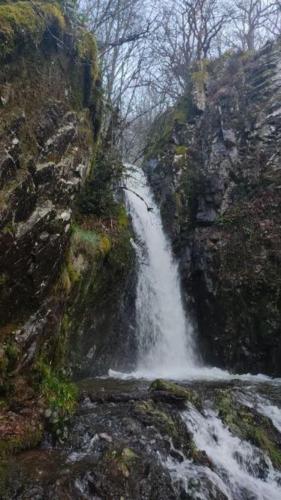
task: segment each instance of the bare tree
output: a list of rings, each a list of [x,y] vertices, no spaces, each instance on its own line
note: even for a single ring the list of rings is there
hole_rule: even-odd
[[[275,0],[277,1],[273,2],[271,10],[267,20],[266,21],[265,25],[267,34],[271,37],[275,38],[281,35],[281,0]]]
[[[280,11],[280,7],[278,8],[278,2],[269,0],[235,0],[233,3],[232,16],[232,31],[231,36],[233,45],[238,48],[244,50],[252,51],[258,48],[264,44],[266,40],[274,35],[272,28],[275,26],[274,31],[277,27],[277,20],[278,10]]]
[[[103,84],[108,108],[123,110],[123,121],[128,114],[137,91],[142,85],[143,80],[142,75],[145,71],[147,61],[147,39],[153,27],[153,17],[150,10],[145,8],[145,1],[141,0],[85,0],[84,5],[84,13],[90,28],[96,34],[100,51],[103,79]]]
[[[115,131],[118,127],[120,138],[126,136],[123,145],[127,151],[140,151],[147,131],[156,114],[175,102],[185,93],[195,66],[202,64],[204,60],[221,56],[226,49],[252,50],[262,45],[266,40],[280,34],[281,0],[203,0],[80,0],[81,8],[89,28],[96,34],[100,53],[106,108],[105,131],[115,130],[114,142],[119,141]],[[118,126],[112,127],[113,120]],[[140,143],[135,147],[136,142]]]
[[[194,63],[215,55],[219,37],[223,29],[229,20],[228,9],[221,6],[220,0],[167,0],[163,2],[159,0],[158,6],[162,13],[159,25],[159,29],[155,31],[152,49],[152,58],[156,65],[156,72],[152,66],[156,78],[151,78],[156,90],[172,100],[177,99],[185,90],[191,67]]]

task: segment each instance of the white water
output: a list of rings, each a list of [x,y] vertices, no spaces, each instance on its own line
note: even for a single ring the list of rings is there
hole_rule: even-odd
[[[173,260],[171,246],[163,231],[160,214],[143,174],[138,173],[134,182],[130,183],[129,188],[135,193],[128,191],[127,199],[137,240],[135,245],[140,266],[137,293],[136,313],[137,311],[138,359],[136,370],[127,374],[110,371],[109,375],[118,378],[143,378],[151,380],[158,377],[179,380],[231,380],[236,379],[253,383],[266,382],[280,385],[280,379],[273,380],[263,375],[235,375],[219,369],[202,366],[196,347],[192,326],[185,314],[181,294],[177,264]],[[206,500],[224,497],[230,500],[281,500],[281,473],[275,470],[269,458],[260,449],[232,434],[220,419],[215,411],[208,409],[201,413],[191,406],[181,415],[191,434],[197,449],[205,452],[213,466],[198,465],[189,459],[180,463],[169,456],[165,463],[173,479],[181,484],[189,497],[199,500]],[[281,410],[265,399],[250,391],[242,403],[248,406],[255,407],[258,412],[270,418],[276,429],[281,433]],[[139,196],[144,199],[152,211],[148,210],[144,202]]]
[[[177,265],[172,256],[170,244],[163,231],[159,209],[155,204],[150,190],[142,173],[138,173],[136,179],[130,182],[130,188],[146,201],[148,206],[134,193],[128,190],[127,195],[128,206],[132,217],[135,234],[139,241],[137,247],[140,268],[137,291],[136,318],[138,341],[138,362],[136,371],[139,375],[152,377],[157,376],[171,376],[179,378],[183,377],[199,363],[196,353],[192,327],[185,315],[181,295]]]
[[[168,465],[174,476],[180,479],[190,476],[190,469],[192,466],[193,474],[200,479],[205,476],[211,484],[217,487],[231,500],[281,500],[281,473],[275,470],[269,458],[262,451],[251,444],[233,435],[227,427],[221,421],[213,410],[209,410],[203,415],[191,406],[182,416],[188,428],[192,431],[195,444],[199,450],[204,450],[213,464],[213,471],[206,467],[197,467],[188,461],[178,465],[169,463]],[[203,498],[209,498],[210,486],[208,486],[207,493]],[[188,482],[185,487],[188,491]]]
[[[260,414],[270,419],[273,425],[281,435],[281,409],[274,405],[269,401],[267,399],[256,393],[250,394],[247,393],[247,395],[242,394],[238,394],[238,398],[240,402],[244,405],[255,410]]]
[[[248,374],[238,376],[218,368],[202,366],[196,347],[192,325],[185,314],[181,294],[178,267],[172,255],[171,245],[163,230],[160,213],[150,188],[147,184],[144,174],[138,169],[128,184],[129,189],[126,193],[128,207],[138,241],[135,246],[140,264],[137,292],[136,315],[137,330],[138,360],[136,370],[131,373],[121,373],[110,370],[109,375],[116,378],[142,378],[151,380],[158,377],[176,380],[230,380],[234,378],[254,382],[267,381],[271,378],[261,375],[255,376]]]

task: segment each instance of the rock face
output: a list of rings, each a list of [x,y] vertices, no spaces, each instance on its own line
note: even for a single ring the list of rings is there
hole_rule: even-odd
[[[181,276],[189,307],[193,311],[198,327],[199,340],[205,361],[240,371],[264,372],[280,376],[281,346],[281,301],[280,294],[281,272],[281,232],[280,228],[281,186],[280,150],[281,144],[281,111],[280,107],[281,85],[280,43],[269,43],[258,54],[232,56],[209,64],[204,70],[193,74],[191,90],[172,114],[169,139],[156,151],[148,148],[146,170],[160,204],[166,228],[173,240],[175,251],[180,258]],[[204,96],[199,107],[197,100],[203,91]]]
[[[81,374],[82,358],[86,359],[84,370],[97,369],[96,358],[106,344],[112,347],[102,358],[103,373],[110,367],[117,354],[116,342],[125,332],[122,321],[133,300],[134,291],[133,260],[130,243],[130,231],[125,215],[118,220],[120,208],[116,201],[108,220],[98,220],[94,213],[88,217],[79,213],[79,201],[94,170],[102,108],[96,44],[92,35],[78,27],[74,28],[53,2],[7,2],[0,4],[0,312],[0,373],[1,423],[0,458],[3,450],[12,451],[36,444],[31,438],[30,418],[26,409],[30,406],[35,428],[41,429],[36,439],[40,440],[43,425],[37,424],[45,404],[41,392],[42,386],[51,383],[54,375],[57,384],[59,371],[65,364],[67,353],[77,374]],[[107,325],[114,325],[114,339],[106,340]],[[16,429],[16,444],[11,422],[22,422],[21,429]],[[29,405],[28,401],[36,402],[40,398],[40,404]],[[81,346],[87,338],[86,348]]]
[[[10,31],[6,43],[10,50],[1,54],[0,92],[1,98],[0,155],[0,184],[1,188],[0,209],[0,269],[1,325],[22,320],[28,311],[34,311],[48,294],[58,274],[69,241],[72,212],[71,206],[85,179],[83,172],[89,172],[94,145],[92,127],[95,103],[94,96],[83,95],[85,68],[90,65],[94,68],[97,63],[94,59],[83,66],[84,57],[79,53],[79,40],[67,40],[65,20],[57,9],[49,3],[50,12],[40,4],[29,12],[31,3],[25,2],[18,7],[16,3],[1,6],[0,31],[5,38],[8,24]],[[46,25],[42,30],[38,49],[30,43],[28,29],[18,25],[22,20],[16,20],[20,8],[23,15],[32,15],[31,24],[45,15]],[[22,28],[25,44],[20,55],[13,51],[13,39]],[[90,94],[95,92],[98,82],[92,79]],[[66,76],[71,65],[76,74]],[[86,108],[84,104],[89,98],[91,102]],[[54,38],[46,36],[50,31]]]

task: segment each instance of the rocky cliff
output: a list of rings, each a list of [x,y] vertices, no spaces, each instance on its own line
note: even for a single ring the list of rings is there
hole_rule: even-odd
[[[205,361],[236,370],[258,372],[280,375],[281,347],[281,250],[281,190],[280,148],[281,144],[281,72],[280,43],[268,43],[258,54],[226,55],[218,61],[201,63],[191,74],[189,90],[176,108],[168,111],[154,124],[151,141],[147,148],[146,171],[160,203],[165,226],[173,240],[175,251],[180,259],[182,281],[189,309],[193,312],[198,329],[198,338]]]
[[[111,159],[102,155],[99,140],[102,103],[96,42],[92,35],[71,22],[55,2],[19,1],[0,3],[0,283],[0,390],[1,430],[0,455],[35,444],[42,436],[44,418],[60,435],[63,430],[63,419],[75,407],[75,388],[65,380],[65,371],[70,367],[76,376],[80,376],[83,359],[83,374],[105,370],[113,364],[117,354],[116,341],[123,333],[122,318],[133,295],[133,283],[128,296],[127,286],[133,276],[131,272],[133,260],[128,221],[121,202],[115,200],[108,184],[99,183],[103,165],[107,164],[107,171],[114,168]],[[97,184],[101,201],[104,195],[107,213],[98,213],[97,208],[85,210],[85,194],[91,185],[93,195]],[[104,346],[109,324],[113,337],[105,344],[112,346],[109,353]],[[126,349],[123,344],[122,353],[125,360]]]

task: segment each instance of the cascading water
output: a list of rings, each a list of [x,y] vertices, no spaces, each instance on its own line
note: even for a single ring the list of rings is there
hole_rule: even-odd
[[[138,359],[136,370],[128,374],[113,371],[109,369],[109,375],[116,378],[141,378],[152,379],[159,377],[176,380],[211,379],[231,380],[234,376],[226,371],[213,367],[203,366],[200,362],[200,356],[197,350],[192,325],[184,311],[177,263],[173,257],[171,245],[163,230],[160,211],[156,204],[151,190],[142,171],[131,165],[127,165],[128,169],[135,171],[128,182],[126,194],[128,209],[131,215],[137,242],[135,246],[139,262],[138,285],[137,289],[136,312]],[[234,377],[243,380],[268,380],[267,376],[253,376],[248,374]]]
[[[109,373],[118,378],[140,378],[153,379],[157,377],[191,381],[195,379],[208,381],[217,379],[225,381],[239,379],[239,385],[245,381],[254,383],[254,389],[261,382],[267,382],[273,387],[280,385],[280,380],[274,380],[262,375],[235,375],[219,369],[203,366],[196,348],[192,325],[185,314],[181,294],[178,267],[173,258],[171,246],[163,230],[160,213],[142,172],[136,172],[128,187],[127,200],[137,240],[136,249],[139,262],[139,273],[136,308],[138,355],[138,363],[135,371],[129,374]],[[182,418],[193,439],[196,448],[204,452],[207,459],[206,466],[197,464],[192,460],[183,458],[180,462],[170,456],[163,464],[167,467],[176,485],[180,484],[185,493],[183,498],[195,498],[199,500],[219,499],[240,500],[279,500],[281,496],[281,472],[275,469],[268,455],[252,443],[233,434],[220,418],[214,404],[207,399],[203,404],[200,412],[190,404],[182,414]],[[237,400],[246,407],[254,408],[259,414],[269,418],[277,431],[281,433],[281,409],[260,396],[249,386],[242,395],[237,389]]]
[[[215,411],[206,408],[204,415],[191,406],[183,413],[182,417],[188,429],[192,432],[194,445],[205,452],[213,467],[196,466],[192,461],[186,460],[179,464],[169,458],[167,465],[174,479],[182,482],[185,491],[191,495],[195,486],[200,491],[195,497],[191,496],[187,498],[209,499],[218,497],[216,493],[212,496],[211,492],[215,489],[222,494],[224,498],[231,500],[281,500],[281,475],[280,471],[275,470],[269,457],[261,450],[249,442],[234,436],[218,417]]]
[[[139,241],[137,248],[140,267],[137,294],[136,312],[138,343],[138,361],[137,372],[141,375],[175,377],[180,378],[186,376],[187,371],[195,367],[198,363],[198,358],[196,354],[192,327],[185,315],[181,295],[177,265],[173,258],[169,242],[165,235],[162,227],[160,214],[143,174],[137,172],[135,180],[131,180],[130,185],[131,190],[127,194],[127,199],[133,222],[134,229]]]

